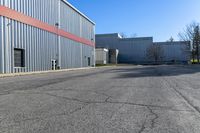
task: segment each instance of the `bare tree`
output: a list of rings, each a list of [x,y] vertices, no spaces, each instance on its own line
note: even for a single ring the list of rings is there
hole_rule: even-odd
[[[194,36],[194,31],[195,27],[199,25],[197,22],[193,22],[190,24],[185,26],[187,27],[183,30],[184,31],[178,34],[178,35],[181,41],[191,41],[192,43]]]
[[[182,55],[186,57],[188,59],[186,60],[191,60],[191,55],[196,55],[192,53],[192,54],[190,53],[194,51],[191,51],[190,41],[185,41],[181,43],[184,44],[182,46],[180,50],[181,50]],[[192,57],[192,59],[194,58],[196,57]]]
[[[122,32],[121,31],[120,36],[123,38],[127,38],[128,37],[126,33]]]
[[[152,45],[148,48],[147,49],[147,57],[151,60],[152,60],[156,63],[160,62],[160,60],[161,62],[164,57],[163,52],[164,54],[164,51],[161,45],[155,44],[153,45]]]
[[[200,33],[199,28],[199,23],[195,22],[190,23],[192,24],[186,25],[186,28],[182,31],[184,32],[179,33],[178,35],[181,41],[190,41],[190,45],[188,42],[188,46],[189,44],[191,48],[191,52],[193,61],[195,60],[195,56],[198,60],[199,63],[199,46],[198,42],[200,42],[196,39],[200,39],[198,36],[199,36],[198,34]],[[196,45],[195,43],[196,40]]]
[[[174,38],[171,36],[169,40],[166,41],[168,42],[174,42]]]

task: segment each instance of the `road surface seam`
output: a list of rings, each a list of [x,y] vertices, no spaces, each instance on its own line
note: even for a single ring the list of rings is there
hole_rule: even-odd
[[[180,91],[179,92],[177,88],[176,90],[176,87],[169,82],[166,78],[162,78],[171,86],[170,88],[174,90],[180,97],[182,97],[187,104],[191,106],[189,107],[191,107],[197,112],[200,114],[200,109],[194,105],[192,103],[188,98],[187,100],[187,97],[183,95]]]

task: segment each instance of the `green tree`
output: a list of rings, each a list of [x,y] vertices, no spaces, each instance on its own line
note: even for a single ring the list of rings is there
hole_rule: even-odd
[[[196,26],[194,30],[194,35],[193,42],[193,46],[195,50],[195,53],[197,58],[198,64],[200,61],[199,52],[200,38],[200,31],[199,26]]]

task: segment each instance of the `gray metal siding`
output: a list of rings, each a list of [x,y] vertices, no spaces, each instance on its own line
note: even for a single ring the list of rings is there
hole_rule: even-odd
[[[153,43],[153,38],[149,37],[145,38],[131,38],[125,39],[119,38],[117,34],[109,34],[108,36],[104,35],[97,35],[96,38],[96,47],[102,47],[110,49],[118,49],[119,51],[119,62],[122,63],[134,63],[147,62],[148,60],[148,58],[146,56],[146,48],[152,45]]]
[[[3,62],[3,73],[19,72],[38,71],[42,71],[51,69],[51,59],[55,59],[56,57],[57,46],[56,43],[56,35],[24,24],[20,23],[16,21],[10,20],[9,24],[11,25],[7,26],[7,23],[3,23],[2,27],[4,32],[3,33],[4,40],[2,44],[3,50],[2,54],[1,55],[5,58],[2,58]],[[25,67],[21,68],[14,68],[14,56],[13,51],[14,53],[14,48],[18,48],[26,50],[25,51]],[[8,19],[4,17],[2,21],[8,21]]]
[[[51,25],[56,25],[54,24],[58,22],[58,0],[0,0],[1,1],[0,4],[8,7],[12,9],[22,13],[24,14],[40,20],[40,21],[45,22]]]
[[[81,65],[81,60],[82,56],[81,55],[81,45],[79,43],[63,38],[62,37],[61,42],[61,68],[67,69],[68,68],[73,68],[80,67]],[[67,44],[69,45],[66,45]]]
[[[4,34],[3,30],[3,26],[2,28],[3,24],[3,18],[4,17],[0,16],[0,73],[4,72],[3,71],[3,65],[4,67],[3,61],[3,57],[4,59],[3,54],[4,56],[3,51],[4,51],[3,48],[4,44],[3,46],[4,41],[3,43],[4,38],[3,40],[3,32]]]
[[[167,62],[173,62],[171,61],[181,62],[185,62],[190,60],[190,46],[186,43],[188,42],[161,42],[157,43],[154,43],[154,45],[160,45],[162,48],[164,52],[163,54],[164,58],[163,60]]]
[[[118,49],[119,51],[119,62],[122,63],[149,63],[153,62],[153,60],[148,58],[147,55],[147,49],[154,44],[156,44],[162,46],[164,52],[163,55],[163,62],[172,62],[173,60],[179,62],[186,62],[190,60],[190,49],[189,45],[185,44],[189,42],[165,42],[153,43],[153,38],[149,37],[139,38],[121,38],[117,35],[119,34],[106,34],[102,35],[96,35],[96,47],[102,47],[110,49]]]
[[[83,56],[82,63],[83,67],[84,67],[88,66],[88,62],[87,58],[90,57],[91,59],[91,63],[92,61],[91,67],[93,65],[94,67],[95,63],[95,58],[94,60],[95,56],[95,48],[93,47],[89,47],[85,45],[82,45],[82,58]]]
[[[94,64],[94,47],[93,47],[73,41],[63,37],[58,37],[57,35],[28,25],[0,16],[0,73],[26,72],[39,71],[51,70],[51,60],[54,59],[56,60],[58,56],[58,38],[61,51],[60,52],[61,61],[60,63],[62,69],[68,68],[72,68],[87,67],[87,61],[84,57],[90,57],[92,60],[92,64]],[[58,16],[59,12],[58,7],[58,0],[0,0],[0,5],[4,5],[18,11],[52,25],[60,21],[60,28],[66,31],[76,35],[80,37],[91,40],[91,37],[94,36],[94,24],[93,24],[74,10],[69,7],[68,5],[61,1],[61,13],[60,20]],[[19,48],[25,50],[25,67],[15,68],[14,65],[14,48]],[[87,25],[82,24],[82,20],[87,21]]]
[[[78,13],[73,10],[75,9],[73,9],[64,2],[61,2],[61,6],[60,11],[62,18],[61,16],[60,23],[60,27],[66,31],[76,35],[84,38],[90,40],[94,39],[95,34],[94,33],[94,25],[85,18]]]
[[[78,36],[82,35],[80,33],[81,28],[79,27],[81,26],[80,23],[81,16],[76,12],[74,12],[74,10],[68,6],[63,2],[61,2],[61,7],[60,11],[61,9],[60,13],[61,11],[61,16],[66,16],[62,18],[61,17],[60,23],[61,29],[63,29],[68,32],[72,33]]]
[[[150,39],[144,40],[146,39],[136,40],[138,39],[133,40],[129,39],[126,40],[122,39],[124,40],[120,40],[118,44],[117,42],[117,49],[120,49],[119,58],[119,62],[127,63],[131,63],[146,62],[148,61],[148,58],[146,56],[146,49],[150,46],[152,45],[152,40]]]

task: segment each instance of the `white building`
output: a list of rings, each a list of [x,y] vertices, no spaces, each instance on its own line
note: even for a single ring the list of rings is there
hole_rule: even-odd
[[[104,48],[96,48],[96,64],[99,65],[104,65],[108,64],[109,60],[108,49]]]

